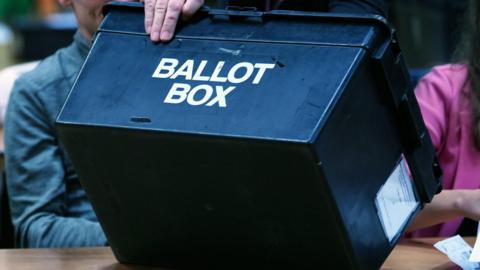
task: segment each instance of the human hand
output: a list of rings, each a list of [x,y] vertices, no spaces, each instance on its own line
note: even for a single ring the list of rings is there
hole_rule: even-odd
[[[431,203],[425,204],[424,208],[416,217],[412,222],[407,229],[407,231],[412,231],[434,225],[452,220],[456,218],[463,217],[469,218],[476,221],[480,220],[480,189],[472,190],[467,190],[457,189],[455,190],[445,189],[433,197]]]
[[[203,4],[205,0],[139,0],[144,3],[145,9],[145,30],[150,36],[151,40],[155,42],[171,40],[173,36],[177,22],[180,16],[183,18],[187,18],[193,15]]]
[[[474,190],[458,190],[459,193],[457,199],[457,206],[462,216],[478,221],[480,220],[480,189]]]

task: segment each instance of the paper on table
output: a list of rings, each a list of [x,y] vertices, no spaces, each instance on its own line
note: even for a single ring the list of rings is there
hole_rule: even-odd
[[[477,236],[475,244],[472,252],[469,259],[470,262],[480,262],[480,239],[479,241],[480,234],[479,236],[480,230],[480,222],[479,225],[477,228]]]
[[[469,261],[469,258],[472,252],[472,248],[463,238],[458,235],[438,242],[433,246],[448,256],[451,261],[458,265],[465,270],[480,270],[480,263],[472,262]]]

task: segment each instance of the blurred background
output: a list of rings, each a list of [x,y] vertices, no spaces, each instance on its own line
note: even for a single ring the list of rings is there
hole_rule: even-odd
[[[52,53],[57,49],[65,46],[71,41],[76,25],[75,19],[71,11],[62,9],[55,0],[0,0],[0,69],[10,65],[41,59]],[[468,0],[390,0],[390,21],[397,28],[399,40],[405,55],[407,64],[411,69],[428,68],[436,64],[449,62],[459,35],[458,26]],[[206,0],[207,5],[214,7],[224,7],[227,0]]]

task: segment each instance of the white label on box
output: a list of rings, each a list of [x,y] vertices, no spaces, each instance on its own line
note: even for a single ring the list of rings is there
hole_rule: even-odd
[[[409,218],[419,205],[419,203],[416,199],[413,189],[413,183],[404,159],[403,158],[377,194],[375,202],[378,212],[379,217],[385,233],[390,242],[397,236],[405,225]]]

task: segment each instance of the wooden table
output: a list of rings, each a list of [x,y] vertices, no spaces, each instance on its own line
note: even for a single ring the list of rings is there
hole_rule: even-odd
[[[387,259],[382,268],[384,270],[388,270],[401,269],[405,270],[409,269],[413,270],[428,269],[442,270],[451,269],[462,269],[450,261],[447,256],[437,250],[433,246],[433,244],[441,240],[441,238],[418,238],[416,239],[404,240],[397,245]],[[473,247],[475,240],[473,237],[465,237],[465,240]]]
[[[50,270],[78,270],[82,269],[93,270],[134,270],[163,269],[161,268],[156,268],[118,264],[109,248],[77,248],[75,249],[22,249],[0,250],[0,269],[31,270],[49,269]],[[437,270],[446,269],[458,269],[446,256],[434,249],[432,245],[440,239],[436,238],[424,238],[405,241],[397,245],[381,269],[387,270],[400,269],[410,269],[414,270],[425,269],[433,269]],[[466,238],[473,246],[474,238]]]

